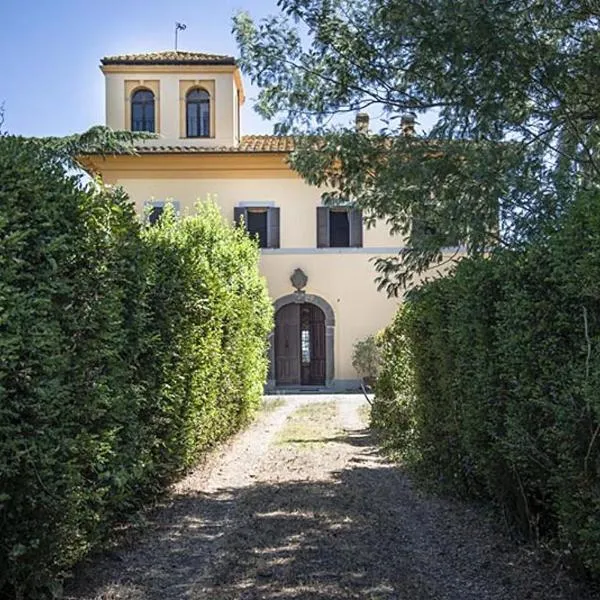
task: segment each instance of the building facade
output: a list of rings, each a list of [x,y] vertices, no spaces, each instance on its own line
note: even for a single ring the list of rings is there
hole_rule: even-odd
[[[158,138],[141,143],[138,154],[87,158],[89,169],[101,175],[105,183],[124,186],[140,214],[153,223],[168,201],[183,215],[192,212],[195,203],[208,197],[216,201],[225,219],[244,223],[261,245],[260,265],[276,310],[275,329],[271,337],[269,388],[312,386],[344,390],[356,388],[360,380],[352,365],[353,344],[388,325],[399,303],[376,289],[373,258],[399,253],[403,240],[390,235],[383,222],[366,229],[360,211],[351,208],[323,206],[320,190],[305,183],[286,163],[294,141],[289,137],[241,135],[240,109],[245,100],[241,74],[232,57],[185,52],[165,52],[139,55],[104,57],[101,67],[106,80],[106,124],[115,130],[152,131]]]

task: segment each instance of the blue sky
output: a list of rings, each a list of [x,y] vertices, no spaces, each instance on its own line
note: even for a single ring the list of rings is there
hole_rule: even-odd
[[[11,133],[30,136],[65,135],[86,130],[93,125],[104,123],[104,79],[99,67],[100,58],[107,55],[172,49],[174,45],[174,25],[176,21],[186,23],[187,29],[180,33],[179,49],[202,51],[237,56],[237,48],[231,30],[233,14],[244,9],[256,19],[279,13],[275,0],[107,0],[98,3],[93,0],[0,0],[0,102],[5,104],[5,129]],[[258,91],[245,78],[246,101],[242,115],[242,133],[272,133],[272,124],[261,119],[251,108]],[[419,120],[426,130],[434,121],[432,114],[423,116]],[[375,128],[382,123],[373,122]]]
[[[5,103],[5,129],[14,134],[42,136],[71,134],[104,122],[104,78],[98,67],[100,58],[106,55],[173,49],[174,21],[186,22],[187,29],[180,33],[179,48],[226,54],[237,55],[237,48],[231,32],[231,18],[239,10],[246,10],[255,18],[277,13],[276,0],[104,0],[98,3],[91,0],[0,0],[0,101]],[[244,133],[272,133],[272,127],[252,111],[252,99],[258,92],[245,80],[248,100],[244,108],[242,125]]]

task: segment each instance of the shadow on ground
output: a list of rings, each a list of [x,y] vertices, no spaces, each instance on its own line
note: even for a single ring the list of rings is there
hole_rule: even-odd
[[[156,516],[156,525],[131,548],[122,548],[82,568],[66,593],[69,598],[143,599],[201,598],[253,600],[329,600],[361,598],[373,600],[453,600],[587,598],[586,593],[565,581],[549,581],[548,573],[501,537],[491,536],[478,515],[458,504],[424,499],[414,492],[404,474],[373,454],[372,443],[367,430],[329,439],[329,443],[349,444],[362,449],[354,461],[328,481],[261,482],[247,488],[222,490],[214,494],[193,494],[178,496]]]
[[[313,444],[338,443],[347,444],[354,447],[361,448],[366,448],[373,447],[373,440],[368,429],[356,431],[327,438],[321,438],[305,439],[307,438],[292,439],[286,438],[285,443],[288,444],[304,444],[308,445]],[[380,453],[377,449],[373,448],[373,453]]]

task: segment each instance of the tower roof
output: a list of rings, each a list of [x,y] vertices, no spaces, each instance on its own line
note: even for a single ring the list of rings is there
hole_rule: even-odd
[[[230,65],[235,66],[236,62],[234,57],[225,55],[221,55],[197,52],[168,50],[164,51],[135,54],[129,54],[108,56],[101,59],[102,65]]]

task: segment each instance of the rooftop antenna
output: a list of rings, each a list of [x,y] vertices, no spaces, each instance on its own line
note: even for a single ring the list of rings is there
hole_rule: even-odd
[[[178,49],[178,32],[186,29],[186,24],[178,22],[176,22],[175,25],[175,50],[177,53]]]

